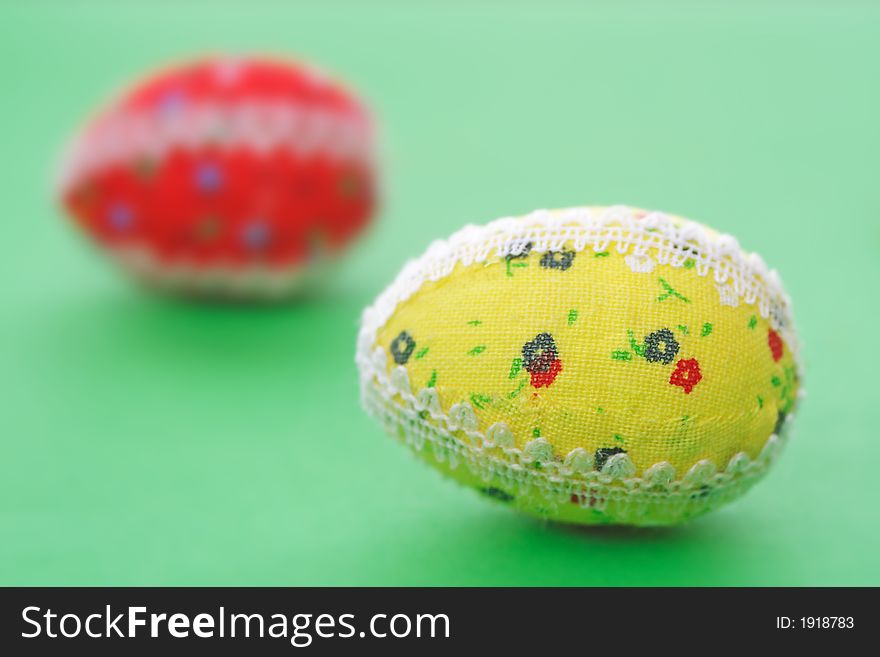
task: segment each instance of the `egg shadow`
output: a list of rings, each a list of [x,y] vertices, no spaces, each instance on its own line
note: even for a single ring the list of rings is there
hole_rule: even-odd
[[[586,541],[619,542],[637,541],[642,542],[664,542],[678,540],[682,538],[694,537],[702,533],[699,520],[677,525],[649,526],[642,527],[623,525],[579,525],[572,523],[563,523],[549,521],[545,523],[550,530],[578,537]]]
[[[172,368],[209,366],[212,371],[233,371],[241,365],[258,363],[269,372],[294,362],[297,369],[305,369],[336,360],[352,361],[359,316],[366,299],[351,291],[339,287],[274,302],[260,302],[189,299],[135,287],[108,294],[93,294],[43,310],[32,329],[37,332],[42,352],[53,357],[59,367],[76,366],[93,356],[135,366],[141,361],[150,360],[153,366],[163,361]]]

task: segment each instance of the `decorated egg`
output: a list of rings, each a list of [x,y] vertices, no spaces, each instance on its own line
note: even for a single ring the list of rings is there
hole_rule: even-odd
[[[332,261],[368,223],[374,206],[375,175],[371,121],[364,106],[350,90],[305,65],[266,59],[223,59],[217,57],[170,68],[136,84],[98,114],[75,136],[62,161],[59,198],[77,224],[118,262],[139,278],[155,285],[197,295],[254,297],[283,295],[300,289],[322,265]]]
[[[571,523],[653,525],[673,524],[698,516],[740,496],[765,474],[786,439],[799,397],[801,374],[790,304],[779,278],[758,255],[744,252],[734,238],[680,217],[625,207],[588,207],[535,213],[465,228],[406,265],[395,280],[363,314],[357,350],[363,405],[388,431],[437,468],[488,497],[522,511],[553,520]]]

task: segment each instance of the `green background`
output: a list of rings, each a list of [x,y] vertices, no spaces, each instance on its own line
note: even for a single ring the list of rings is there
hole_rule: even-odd
[[[880,441],[877,379],[880,282],[880,72],[880,11],[866,3],[795,4],[351,3],[34,3],[0,4],[0,179],[3,184],[0,259],[0,584],[542,585],[880,585]],[[795,424],[795,437],[770,476],[742,501],[686,526],[661,531],[565,528],[523,518],[443,479],[411,457],[360,410],[353,354],[359,314],[406,260],[464,224],[544,207],[623,203],[684,214],[731,233],[781,271],[792,297],[804,345],[807,396]],[[161,63],[207,51],[274,52],[306,56],[348,79],[370,101],[382,124],[384,203],[379,220],[318,296],[279,307],[199,306],[151,296],[129,284],[62,220],[50,197],[52,161],[60,145],[92,107],[118,85]]]

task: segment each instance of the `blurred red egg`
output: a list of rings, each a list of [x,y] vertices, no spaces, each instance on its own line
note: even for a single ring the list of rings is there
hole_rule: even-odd
[[[199,296],[274,297],[300,291],[324,263],[331,261],[367,226],[375,206],[374,138],[369,113],[353,92],[304,65],[268,59],[235,59],[212,58],[168,69],[134,85],[78,132],[63,159],[59,188],[60,200],[84,231],[134,275],[157,286]]]

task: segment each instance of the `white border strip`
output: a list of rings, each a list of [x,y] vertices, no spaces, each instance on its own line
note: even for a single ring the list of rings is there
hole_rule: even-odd
[[[303,157],[320,151],[336,161],[372,162],[374,157],[372,128],[365,114],[352,111],[346,112],[279,101],[275,102],[194,103],[178,109],[129,112],[98,119],[76,137],[61,161],[56,183],[57,193],[64,194],[74,185],[96,171],[113,164],[132,161],[141,156],[161,158],[175,148],[195,149],[208,143],[215,143],[224,148],[246,147],[262,154],[277,148],[285,148]]]

